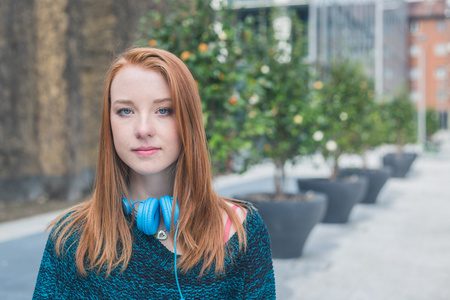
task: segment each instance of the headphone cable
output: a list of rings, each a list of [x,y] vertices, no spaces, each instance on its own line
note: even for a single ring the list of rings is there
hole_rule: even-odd
[[[177,257],[176,242],[178,230],[179,224],[178,222],[175,232],[174,241],[174,266],[175,276],[176,282],[180,296],[181,297],[180,300],[184,300],[184,298],[181,291],[178,279],[177,272]]]

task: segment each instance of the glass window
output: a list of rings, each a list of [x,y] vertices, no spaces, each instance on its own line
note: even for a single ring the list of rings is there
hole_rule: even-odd
[[[420,73],[419,68],[415,67],[411,68],[409,72],[409,76],[411,80],[416,80],[420,77]]]
[[[412,45],[410,48],[410,56],[415,57],[417,57],[419,55],[420,49],[418,45]]]
[[[442,89],[437,91],[436,96],[437,100],[441,102],[446,100],[447,96],[447,91]]]
[[[410,24],[410,33],[418,33],[419,31],[419,23],[416,21],[412,21]]]
[[[437,56],[446,56],[447,52],[447,45],[444,43],[437,43],[439,44],[435,44],[434,49],[434,54]]]
[[[437,67],[435,70],[435,78],[438,80],[442,80],[446,79],[447,75],[446,72],[447,74],[445,67]]]
[[[439,32],[444,32],[446,28],[446,25],[444,20],[439,20],[438,22],[437,20],[436,26],[436,30]]]
[[[412,90],[410,94],[410,97],[413,102],[419,102],[419,101],[421,97],[421,96],[420,92],[416,90]]]
[[[389,80],[393,78],[394,76],[394,71],[390,68],[385,68],[384,74],[384,78],[385,80]]]

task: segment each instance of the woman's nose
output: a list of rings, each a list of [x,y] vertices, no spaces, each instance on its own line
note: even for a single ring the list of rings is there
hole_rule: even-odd
[[[136,136],[139,138],[144,138],[149,136],[153,136],[155,134],[155,130],[154,125],[150,117],[148,117],[144,116],[144,117],[139,118],[138,122],[137,122],[135,130],[136,130]]]

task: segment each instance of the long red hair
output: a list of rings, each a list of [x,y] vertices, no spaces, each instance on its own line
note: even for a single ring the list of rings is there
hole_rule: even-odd
[[[131,225],[124,216],[121,197],[128,196],[127,186],[128,166],[124,164],[115,151],[110,124],[110,86],[116,75],[124,66],[131,65],[158,71],[165,77],[169,85],[182,144],[181,150],[176,166],[173,195],[180,208],[177,244],[184,251],[177,266],[184,272],[196,266],[202,260],[202,272],[214,266],[216,272],[223,271],[227,249],[223,242],[224,236],[223,211],[228,214],[237,232],[241,249],[247,244],[242,222],[237,215],[226,203],[227,199],[218,196],[213,188],[209,159],[202,115],[201,102],[196,83],[189,70],[181,60],[167,51],[151,48],[133,48],[120,55],[111,66],[106,81],[103,102],[98,160],[95,189],[91,199],[74,207],[51,223],[50,226],[56,225],[53,236],[57,255],[61,254],[70,236],[77,233],[81,235],[76,253],[76,264],[80,274],[86,274],[86,268],[105,269],[107,275],[116,267],[121,266],[122,270],[126,268],[132,254],[133,237],[130,229]],[[241,207],[246,205],[235,201]]]

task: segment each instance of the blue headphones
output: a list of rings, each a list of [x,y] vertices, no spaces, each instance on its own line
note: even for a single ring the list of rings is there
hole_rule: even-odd
[[[148,235],[152,235],[156,233],[159,227],[160,219],[160,210],[161,210],[166,230],[169,231],[171,230],[171,223],[172,212],[173,198],[166,195],[159,199],[151,197],[144,201],[139,201],[133,202],[130,198],[130,202],[127,198],[122,198],[125,211],[126,214],[131,214],[134,209],[134,205],[139,202],[140,204],[137,211],[136,216],[137,227],[143,232]],[[175,204],[174,226],[177,222],[179,212],[179,208],[177,204]],[[130,205],[131,200],[132,206]]]

